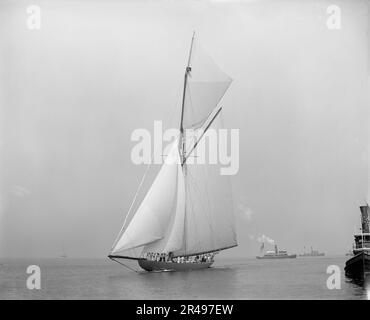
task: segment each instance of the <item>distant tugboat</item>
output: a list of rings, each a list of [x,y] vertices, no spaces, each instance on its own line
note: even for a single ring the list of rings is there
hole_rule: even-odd
[[[370,243],[369,220],[369,208],[368,204],[360,207],[361,213],[361,233],[355,234],[354,238],[353,257],[349,259],[346,263],[345,268],[345,272],[347,276],[354,278],[363,279],[370,274]]]
[[[317,250],[313,250],[312,246],[310,252],[303,252],[305,253],[298,255],[301,257],[312,257],[325,256],[325,253],[321,253]]]
[[[266,253],[262,256],[256,256],[257,259],[281,259],[292,258],[296,258],[296,254],[288,254],[286,250],[278,250],[278,248],[276,244],[275,246],[275,250],[273,251],[266,251]],[[263,250],[264,246],[264,244],[262,244],[261,248],[261,252]]]

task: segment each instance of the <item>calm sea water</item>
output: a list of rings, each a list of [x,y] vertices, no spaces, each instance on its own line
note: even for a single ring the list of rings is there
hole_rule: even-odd
[[[135,273],[109,260],[100,259],[48,259],[20,260],[0,259],[0,299],[368,299],[370,294],[365,287],[355,284],[344,276],[343,268],[346,257],[313,257],[281,260],[233,259],[218,259],[213,268],[204,270],[188,272]],[[26,285],[26,268],[33,263],[41,268],[41,290],[27,290]],[[326,285],[327,276],[326,270],[329,265],[338,265],[341,269],[341,290],[329,290]]]

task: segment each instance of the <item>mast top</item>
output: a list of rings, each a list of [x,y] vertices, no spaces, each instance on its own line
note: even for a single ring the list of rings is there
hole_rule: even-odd
[[[190,63],[192,51],[194,41],[195,35],[195,31],[193,31],[193,33],[191,43],[189,54],[187,66],[186,70],[187,72],[191,70]],[[190,70],[188,70],[189,68],[190,66]]]
[[[180,125],[180,129],[181,135],[183,132],[183,119],[184,115],[185,99],[186,94],[187,80],[188,74],[191,70],[190,64],[193,46],[195,34],[195,31],[193,31],[193,32],[189,54],[188,60],[185,72],[184,80],[184,84],[182,101],[181,116]]]

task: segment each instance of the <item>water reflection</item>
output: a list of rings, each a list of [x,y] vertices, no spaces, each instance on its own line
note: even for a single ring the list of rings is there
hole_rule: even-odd
[[[110,288],[110,292],[109,296],[124,297],[127,299],[183,299],[216,298],[220,299],[235,296],[236,292],[235,287],[236,277],[236,270],[228,267],[213,267],[208,269],[196,270],[189,272],[172,272],[174,271],[151,272],[141,271],[136,273],[131,271],[126,272],[120,268],[115,270],[114,274],[109,275]]]
[[[368,300],[370,300],[370,277],[368,274],[367,276],[360,278],[346,276],[345,281],[349,291],[355,296],[364,298]]]

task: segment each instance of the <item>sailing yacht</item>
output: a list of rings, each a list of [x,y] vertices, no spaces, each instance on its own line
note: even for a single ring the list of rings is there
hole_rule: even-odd
[[[129,260],[137,260],[140,267],[147,271],[182,271],[208,268],[213,264],[215,255],[222,250],[237,246],[231,189],[227,176],[220,175],[219,166],[212,164],[199,164],[195,161],[198,147],[204,139],[204,134],[218,122],[222,108],[219,103],[233,80],[222,71],[202,48],[193,33],[191,41],[189,56],[185,70],[180,119],[179,136],[172,144],[162,166],[137,210],[130,219],[130,210],[108,256],[112,260],[122,264]],[[194,131],[199,134],[187,134]]]
[[[65,250],[64,243],[62,245],[62,252],[60,256],[60,258],[67,258],[68,257]]]

